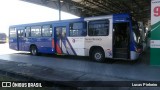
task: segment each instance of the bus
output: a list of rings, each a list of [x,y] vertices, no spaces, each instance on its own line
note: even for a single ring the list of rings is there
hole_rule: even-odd
[[[94,60],[98,62],[102,62],[108,58],[127,60],[135,60],[139,57],[142,48],[140,47],[138,39],[139,37],[139,30],[137,24],[133,23],[132,17],[128,14],[114,14],[112,15],[99,16],[91,17],[74,19],[68,20],[52,21],[27,24],[17,25],[13,25],[9,27],[9,47],[12,49],[20,51],[30,51],[32,55],[37,55],[40,53],[46,53],[62,55],[90,56],[92,60]]]
[[[7,39],[7,35],[4,33],[0,33],[0,43],[6,43]]]

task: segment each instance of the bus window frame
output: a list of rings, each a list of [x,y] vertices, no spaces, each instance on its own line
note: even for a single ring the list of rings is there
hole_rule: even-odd
[[[13,27],[12,27],[10,28],[9,29],[9,36],[10,38],[17,38],[17,33],[17,31],[15,27]],[[11,28],[13,31],[13,28],[14,28],[15,32],[15,34],[16,36],[12,37],[14,36],[11,37]]]
[[[30,33],[31,33],[30,35],[30,37],[42,37],[42,26],[40,25],[31,26],[30,32],[31,31]],[[39,32],[40,32],[39,36],[36,36],[34,35],[34,36],[32,36],[32,27],[40,27],[40,31]],[[34,31],[34,32],[36,32]],[[35,28],[34,29],[35,29]],[[37,29],[37,28],[36,28]]]
[[[78,22],[73,22],[69,23],[69,32],[68,30],[69,34],[68,36],[71,37],[83,37],[87,36],[87,22],[85,21],[80,21]],[[70,33],[71,29],[73,32],[73,24],[76,23],[82,23],[83,24],[83,28],[77,29],[76,30],[80,31],[78,30],[82,31],[85,30],[85,35],[78,35],[80,34],[76,35],[71,35]],[[71,27],[71,23],[72,25],[72,30]]]
[[[41,28],[41,37],[53,37],[53,28],[51,24],[45,24],[47,25],[42,25]],[[49,30],[51,31],[51,35],[49,36],[44,36],[43,29],[44,26],[49,26]]]
[[[31,37],[31,26],[26,26],[25,29],[25,37]],[[27,36],[26,31],[27,31],[27,27],[29,27],[29,36]]]
[[[108,19],[100,19],[98,20],[94,20],[88,21],[88,29],[87,27],[88,31],[87,29],[88,35],[89,36],[109,36],[110,26],[110,20]],[[106,21],[104,20],[108,21],[108,29],[106,31],[106,35],[90,35],[90,33],[89,30],[90,32],[89,28],[90,30],[89,26],[91,22],[104,21]]]

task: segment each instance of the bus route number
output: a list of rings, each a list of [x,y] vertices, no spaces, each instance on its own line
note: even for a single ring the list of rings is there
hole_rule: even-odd
[[[154,16],[158,17],[159,15],[160,17],[160,6],[156,6],[154,9]]]

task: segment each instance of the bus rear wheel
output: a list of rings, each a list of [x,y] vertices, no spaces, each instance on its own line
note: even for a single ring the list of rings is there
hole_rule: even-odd
[[[38,55],[38,50],[36,46],[31,46],[30,50],[31,54],[35,56]]]
[[[92,59],[95,61],[100,62],[104,62],[105,58],[105,55],[103,50],[101,49],[94,49],[92,53]]]

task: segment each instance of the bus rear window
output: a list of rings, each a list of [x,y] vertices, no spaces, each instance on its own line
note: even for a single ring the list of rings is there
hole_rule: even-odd
[[[16,29],[14,28],[10,28],[9,33],[9,37],[15,37],[13,38],[17,37]]]

